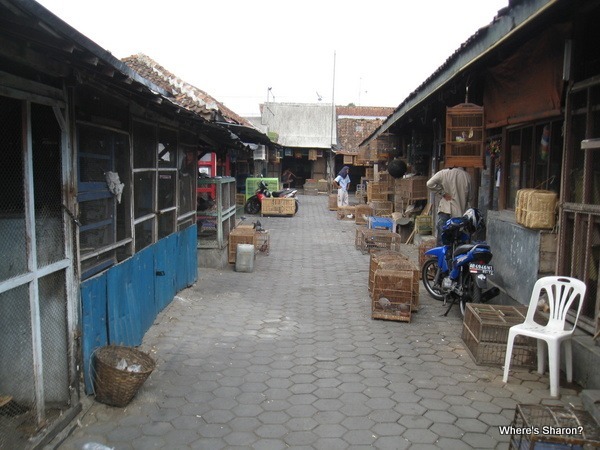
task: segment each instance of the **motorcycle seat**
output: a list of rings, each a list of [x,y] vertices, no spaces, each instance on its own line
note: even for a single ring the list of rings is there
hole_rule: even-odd
[[[459,255],[467,253],[474,247],[475,247],[475,244],[465,244],[458,246],[455,250],[452,257],[455,257]]]
[[[286,195],[288,195],[295,191],[296,190],[292,189],[287,188],[289,189],[285,189],[277,191],[273,191],[271,192],[274,198],[275,197],[282,197]]]

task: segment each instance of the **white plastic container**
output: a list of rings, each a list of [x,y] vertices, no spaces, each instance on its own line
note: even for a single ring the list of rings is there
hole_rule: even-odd
[[[253,272],[254,267],[255,249],[254,244],[237,244],[235,270],[238,272]]]

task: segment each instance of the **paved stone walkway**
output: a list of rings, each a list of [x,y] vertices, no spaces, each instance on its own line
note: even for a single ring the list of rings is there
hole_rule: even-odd
[[[464,449],[507,448],[508,436],[500,435],[499,426],[510,424],[517,403],[581,404],[576,390],[561,386],[561,399],[550,399],[548,378],[522,368],[514,371],[507,385],[503,384],[501,367],[476,366],[461,340],[462,319],[458,307],[442,318],[444,308],[420,289],[421,310],[413,315],[411,323],[371,320],[367,284],[369,257],[354,248],[355,223],[336,220],[336,213],[328,210],[327,196],[300,196],[300,211],[294,218],[248,216],[247,222],[258,220],[271,232],[270,255],[258,254],[253,273],[238,273],[232,269],[200,269],[198,284],[179,293],[175,300],[161,313],[145,337],[141,348],[154,356],[158,366],[127,408],[114,408],[86,399],[86,407],[73,432],[58,448],[62,450],[80,450],[85,442],[99,442],[116,449],[349,449],[370,448],[393,449]],[[416,258],[415,247],[408,245],[403,250]]]

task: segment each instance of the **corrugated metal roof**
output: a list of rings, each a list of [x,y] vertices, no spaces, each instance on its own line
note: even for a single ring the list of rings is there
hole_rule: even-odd
[[[332,145],[337,140],[335,127],[332,127],[333,113],[332,105],[324,103],[314,104],[284,103],[269,103],[263,105],[262,111],[263,117],[263,123],[267,124],[269,132],[277,133],[278,137],[277,143],[285,147],[319,148],[330,149]]]
[[[372,135],[367,138],[360,146],[366,145],[388,130],[393,124],[459,74],[463,72],[483,55],[489,52],[538,13],[555,4],[561,0],[509,0],[509,6],[500,10],[490,23],[480,28],[470,37],[435,71],[414,91],[407,97]]]

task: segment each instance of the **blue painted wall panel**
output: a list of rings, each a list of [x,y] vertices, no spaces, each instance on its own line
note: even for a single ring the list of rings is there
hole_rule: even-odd
[[[178,249],[177,272],[176,287],[178,291],[190,286],[196,282],[198,276],[197,267],[197,226],[194,225],[183,230],[178,234],[179,238]]]
[[[172,300],[176,293],[176,281],[178,265],[174,265],[172,261],[178,261],[180,258],[178,253],[179,239],[178,235],[171,235],[157,243],[155,255],[155,261],[154,265],[155,271],[155,287],[156,309],[155,314],[157,314],[165,308]]]
[[[109,339],[109,343],[118,345],[135,346],[140,345],[142,340],[141,313],[140,304],[135,300],[137,299],[134,282],[134,262],[137,258],[133,257],[110,269],[107,274],[108,319]]]
[[[84,372],[85,390],[88,394],[93,393],[92,378],[92,371],[90,366],[91,356],[97,348],[104,346],[108,343],[107,316],[107,280],[106,273],[89,279],[81,284],[82,314],[81,325],[82,323],[82,334],[84,338],[82,341],[82,355],[84,363],[83,372]]]
[[[140,343],[143,336],[153,323],[157,313],[154,284],[155,275],[154,262],[154,254],[161,245],[159,241],[157,244],[145,249],[138,253],[133,257],[133,278],[135,297],[135,302],[139,309],[139,317],[131,319],[139,321],[140,329]]]
[[[144,335],[153,323],[158,313],[168,305],[178,291],[191,285],[197,280],[197,256],[196,225],[163,239],[96,277],[91,278],[81,283],[80,287],[82,307],[82,341],[85,387],[88,394],[92,393],[90,361],[95,349],[108,344],[135,346],[140,345]],[[157,276],[157,272],[165,274]]]

